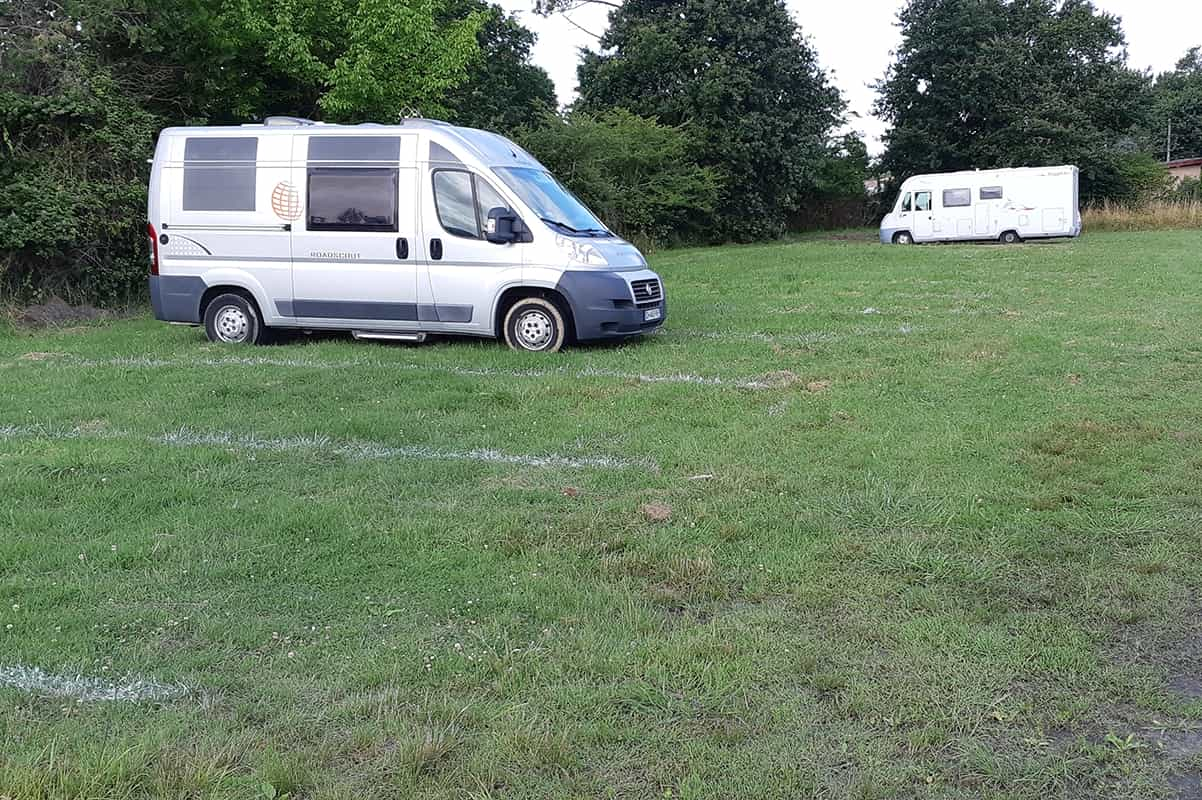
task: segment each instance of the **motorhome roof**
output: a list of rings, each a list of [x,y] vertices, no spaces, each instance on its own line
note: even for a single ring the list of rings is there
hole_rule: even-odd
[[[1076,170],[1075,165],[1047,165],[1049,166],[1029,167],[997,168],[989,169],[969,170],[935,173],[927,173],[914,175],[906,179],[907,181],[919,179],[965,177],[973,176],[978,177],[1025,172],[1034,172],[1045,173],[1060,170]]]
[[[369,132],[375,134],[424,132],[444,144],[450,141],[468,150],[471,155],[487,166],[515,166],[543,168],[536,159],[519,146],[499,134],[477,129],[457,126],[441,120],[418,118],[408,118],[397,124],[367,122],[355,124],[328,123],[296,117],[268,117],[264,122],[222,126],[183,126],[166,129],[172,133],[193,136],[208,136],[245,135],[248,130],[254,130],[257,135],[292,135],[298,133],[343,134],[351,135]]]

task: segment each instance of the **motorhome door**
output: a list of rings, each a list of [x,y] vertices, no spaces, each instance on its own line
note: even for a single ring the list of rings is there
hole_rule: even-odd
[[[286,207],[296,216],[292,226],[293,283],[293,316],[317,325],[338,320],[352,326],[359,323],[390,328],[417,328],[419,318],[417,304],[417,254],[415,136],[313,135],[294,136],[291,190],[296,204]]]

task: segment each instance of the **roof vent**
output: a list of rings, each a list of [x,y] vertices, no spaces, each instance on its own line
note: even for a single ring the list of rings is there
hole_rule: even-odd
[[[263,124],[267,126],[311,126],[317,124],[312,120],[304,118],[289,116],[269,116],[264,120]]]

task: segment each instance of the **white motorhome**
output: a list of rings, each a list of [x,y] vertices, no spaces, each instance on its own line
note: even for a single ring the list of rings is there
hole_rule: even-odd
[[[1077,237],[1081,229],[1078,193],[1078,169],[1074,165],[956,172],[913,176],[906,179],[900,188],[895,206],[881,221],[880,238],[881,243],[907,244],[918,242],[992,240],[1010,244],[1036,238]]]
[[[551,352],[567,341],[622,338],[650,332],[662,326],[667,312],[662,284],[637,248],[617,237],[526,151],[500,135],[429,120],[405,120],[401,125],[333,125],[292,118],[273,118],[257,125],[167,128],[160,134],[152,165],[149,196],[150,291],[156,319],[204,326],[211,341],[262,342],[276,328],[349,330],[358,337],[420,341],[429,333],[498,337],[519,350]]]

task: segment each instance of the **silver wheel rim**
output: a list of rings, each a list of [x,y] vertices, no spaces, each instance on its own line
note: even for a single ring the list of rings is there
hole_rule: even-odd
[[[541,310],[533,309],[522,312],[515,321],[515,335],[522,347],[529,350],[540,350],[548,345],[554,334],[554,324],[550,317]]]
[[[247,314],[240,308],[234,305],[226,305],[219,309],[214,318],[214,329],[218,339],[223,342],[238,343],[246,341],[250,326],[250,320]]]
[[[909,235],[905,234],[900,234],[898,237],[898,243],[903,244],[910,244],[910,239]]]

